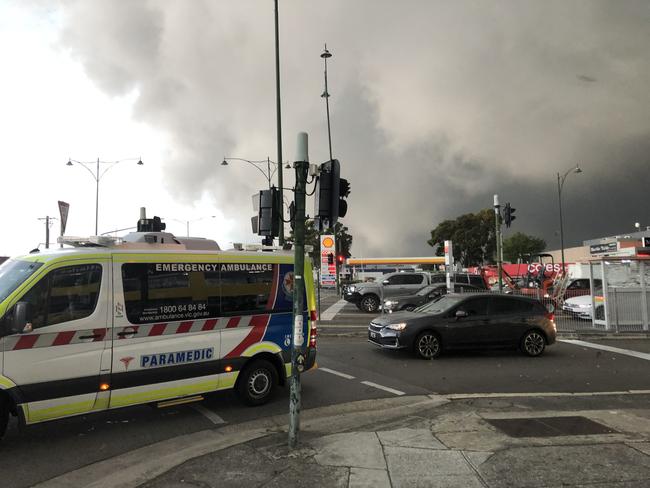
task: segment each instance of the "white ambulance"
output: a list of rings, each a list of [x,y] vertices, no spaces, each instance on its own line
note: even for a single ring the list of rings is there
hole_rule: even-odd
[[[177,238],[151,223],[155,219],[147,219],[138,231],[119,239],[98,237],[85,239],[65,238],[76,247],[35,253],[6,261],[0,267],[0,436],[4,434],[10,413],[26,424],[144,403],[165,405],[200,399],[203,393],[235,388],[248,405],[265,404],[278,384],[284,384],[290,371],[294,271],[292,251],[220,251],[214,240]],[[316,353],[316,311],[313,282],[306,280],[303,301],[304,371],[314,366]],[[312,276],[311,265],[306,258],[303,276]]]

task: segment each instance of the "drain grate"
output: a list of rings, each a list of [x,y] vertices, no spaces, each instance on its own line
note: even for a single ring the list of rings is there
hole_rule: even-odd
[[[519,418],[497,419],[484,419],[489,423],[511,437],[545,437],[602,434],[618,433],[619,432],[599,423],[582,416],[565,416],[559,417]]]

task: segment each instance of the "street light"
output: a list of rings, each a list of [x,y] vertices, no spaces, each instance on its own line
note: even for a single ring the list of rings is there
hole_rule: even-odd
[[[274,11],[275,41],[275,61],[276,83],[276,118],[277,152],[277,158],[280,163],[283,159],[282,152],[281,112],[280,79],[280,65],[279,42],[279,17],[278,0],[274,0]],[[281,201],[283,197],[283,172],[282,167],[279,163],[278,168],[278,187]],[[284,227],[280,224],[279,233],[279,244],[284,246]],[[287,164],[286,169],[292,168]]]
[[[329,159],[332,160],[332,149],[331,136],[330,123],[329,100],[330,95],[328,92],[327,66],[327,59],[333,55],[327,50],[326,44],[323,52],[320,56],[324,61],[324,71],[325,89],[321,96],[323,99],[324,97],[326,102],[327,122],[328,131],[329,153]]]
[[[282,165],[272,161],[268,158],[268,156],[266,160],[250,160],[239,158],[230,158],[224,157],[224,158],[221,164],[223,166],[227,166],[229,165],[228,161],[240,161],[245,162],[249,164],[254,167],[263,174],[268,183],[269,190],[271,187],[271,181],[273,176],[278,169]],[[262,165],[266,165],[267,169],[265,172]],[[275,166],[274,167],[273,171],[271,171],[271,165]],[[290,168],[288,162],[286,167]]]
[[[561,194],[563,186],[568,175],[572,173],[578,174],[583,172],[577,163],[574,168],[571,168],[565,172],[561,177],[559,172],[557,173],[558,195],[559,206],[560,226],[561,250],[562,269],[562,273],[566,272],[565,271],[565,258],[564,253],[563,230],[562,201]]]
[[[66,165],[71,167],[75,164],[80,165],[90,173],[96,182],[96,212],[95,235],[98,235],[98,209],[99,187],[99,182],[106,173],[109,170],[114,166],[122,162],[137,160],[137,165],[142,166],[143,163],[141,158],[129,158],[113,161],[100,161],[99,157],[96,161],[90,161],[86,162],[69,159]],[[100,174],[100,165],[107,165],[107,166]],[[91,170],[92,165],[95,165],[95,171]]]
[[[177,222],[186,224],[186,236],[190,238],[190,223],[199,221],[210,218],[214,219],[217,216],[213,215],[209,215],[211,216],[205,216],[200,218],[189,220],[184,220],[180,219],[170,218],[167,220],[172,220]]]

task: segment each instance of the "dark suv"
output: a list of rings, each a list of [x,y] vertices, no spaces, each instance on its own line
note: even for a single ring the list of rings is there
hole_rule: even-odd
[[[443,349],[452,349],[486,347],[510,347],[517,346],[528,356],[538,356],[542,354],[546,346],[554,343],[556,338],[556,328],[553,317],[539,301],[528,297],[496,294],[481,293],[477,294],[448,294],[418,308],[413,312],[399,312],[380,316],[373,319],[368,329],[368,341],[385,349],[411,349],[422,359],[432,359],[438,356]]]

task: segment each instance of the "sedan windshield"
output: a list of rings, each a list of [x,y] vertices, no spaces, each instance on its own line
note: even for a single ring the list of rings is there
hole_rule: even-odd
[[[42,263],[14,260],[8,260],[0,266],[0,302],[4,301],[13,291],[39,268],[42,266]]]
[[[419,312],[431,314],[437,314],[442,313],[448,310],[466,298],[467,297],[452,295],[442,295],[441,297],[432,301],[415,309],[416,312]]]

